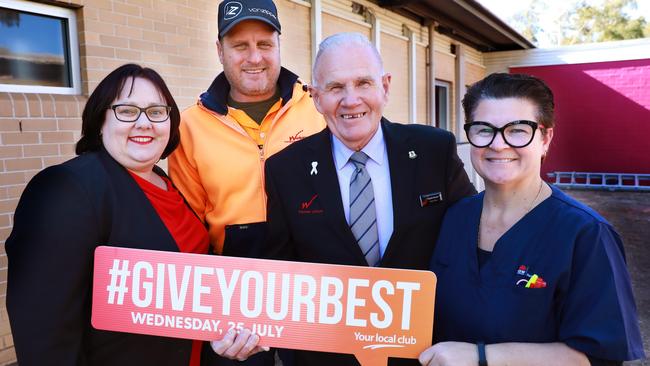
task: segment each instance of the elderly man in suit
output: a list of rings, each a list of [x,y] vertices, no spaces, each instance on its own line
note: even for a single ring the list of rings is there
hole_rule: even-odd
[[[317,108],[325,117],[328,129],[295,143],[268,160],[266,165],[269,235],[265,252],[270,258],[337,264],[417,269],[427,269],[446,208],[458,199],[476,193],[457,155],[454,136],[448,132],[424,125],[404,125],[391,122],[381,116],[388,99],[391,74],[384,73],[380,54],[364,35],[354,33],[341,33],[329,37],[321,43],[314,65],[311,93]],[[303,366],[320,365],[359,365],[354,357],[349,355],[296,351],[294,364]],[[391,365],[417,365],[417,360],[391,360]]]

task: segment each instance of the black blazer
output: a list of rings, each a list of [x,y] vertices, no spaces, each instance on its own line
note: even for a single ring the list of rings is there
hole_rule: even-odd
[[[101,245],[169,251],[179,251],[176,243],[144,193],[124,168],[103,150],[84,154],[63,164],[47,168],[35,176],[27,186],[15,211],[13,231],[5,243],[9,262],[8,271],[7,306],[18,360],[21,366],[64,366],[99,365],[122,366],[165,365],[184,366],[189,364],[191,341],[187,340],[96,330],[90,324],[94,248]]]
[[[269,238],[263,251],[270,258],[337,264],[367,266],[366,261],[345,219],[336,170],[333,158],[330,130],[326,130],[295,143],[270,158],[266,164],[266,186],[268,197],[268,216]],[[381,123],[388,153],[393,206],[394,229],[379,266],[412,269],[427,269],[439,231],[443,216],[448,206],[463,197],[476,193],[469,180],[457,155],[454,136],[449,132],[423,125],[400,125],[383,119]],[[358,365],[353,356],[347,355],[297,351],[295,355],[295,364],[301,366],[324,365]],[[443,196],[441,201],[422,206],[419,196],[439,192]],[[400,361],[391,361],[391,365],[420,365],[416,360]],[[313,161],[318,161],[318,174],[310,175]],[[303,203],[307,204],[315,196],[308,208],[304,207]]]

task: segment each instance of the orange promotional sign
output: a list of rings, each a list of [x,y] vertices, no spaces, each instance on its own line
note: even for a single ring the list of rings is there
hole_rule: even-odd
[[[247,328],[260,335],[260,345],[273,347],[354,354],[363,366],[386,365],[388,357],[415,358],[431,344],[436,279],[433,272],[294,262],[178,253],[102,246],[96,248],[92,308],[92,325],[98,329],[183,338],[210,340],[220,340],[229,329]]]

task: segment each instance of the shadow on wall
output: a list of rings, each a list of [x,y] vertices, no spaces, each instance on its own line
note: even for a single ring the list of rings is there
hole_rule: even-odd
[[[604,172],[650,174],[650,148],[648,148],[648,136],[650,136],[650,59],[641,60],[562,65],[510,68],[511,73],[524,73],[536,76],[544,80],[553,90],[556,103],[556,120],[555,135],[547,158],[542,168],[542,176],[546,178],[546,173],[557,171]]]

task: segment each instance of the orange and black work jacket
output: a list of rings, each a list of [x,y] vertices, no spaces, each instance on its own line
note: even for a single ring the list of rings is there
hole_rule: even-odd
[[[230,86],[224,74],[220,74],[196,104],[182,112],[180,129],[181,143],[169,159],[169,170],[172,180],[192,208],[208,227],[212,248],[215,253],[236,256],[260,256],[256,250],[266,234],[266,197],[264,185],[264,164],[266,159],[296,141],[320,131],[325,127],[324,119],[315,108],[312,100],[297,76],[283,67],[278,81],[281,98],[268,112],[261,124],[257,124],[243,111],[228,106],[227,102]]]

